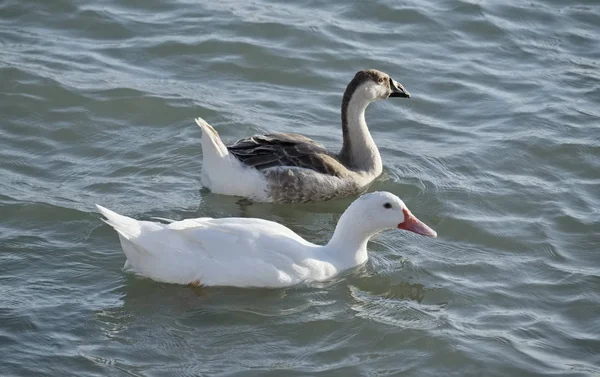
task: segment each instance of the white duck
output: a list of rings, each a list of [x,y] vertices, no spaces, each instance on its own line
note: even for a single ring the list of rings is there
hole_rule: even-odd
[[[283,225],[270,221],[254,218],[201,218],[173,221],[168,224],[136,220],[119,214],[97,205],[100,213],[106,217],[104,221],[115,229],[119,235],[122,248],[127,258],[125,266],[134,272],[160,282],[209,286],[262,287],[285,287],[305,282],[322,281],[330,278],[342,271],[367,262],[367,243],[372,236],[385,229],[398,228],[411,231],[426,236],[436,237],[437,233],[415,217],[398,197],[388,192],[374,192],[362,196],[353,202],[340,218],[332,238],[328,244],[323,246],[310,243]]]
[[[341,111],[343,138],[343,146],[339,153],[330,152],[321,145],[302,135],[290,133],[280,133],[254,136],[239,140],[229,147],[225,146],[215,129],[200,117],[195,120],[203,132],[202,140],[203,160],[201,179],[203,185],[215,193],[245,197],[258,202],[300,202],[325,200],[361,193],[382,171],[382,162],[379,151],[370,134],[365,118],[365,110],[371,102],[392,97],[409,98],[410,94],[403,86],[384,73],[376,70],[364,70],[357,73],[344,92]]]

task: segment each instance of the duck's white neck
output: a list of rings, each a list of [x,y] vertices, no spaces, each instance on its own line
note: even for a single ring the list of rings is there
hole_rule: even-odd
[[[340,218],[330,242],[324,247],[328,255],[340,269],[350,268],[364,263],[368,260],[367,249],[367,243],[372,236],[379,232],[379,230],[367,230],[372,228],[363,223],[363,219],[346,211]]]
[[[342,114],[343,146],[339,156],[341,161],[353,170],[364,171],[378,176],[382,170],[382,161],[378,149],[373,140],[369,131],[365,118],[365,113],[367,106],[373,101],[365,96],[363,91],[360,88],[352,93],[345,93],[342,105]]]

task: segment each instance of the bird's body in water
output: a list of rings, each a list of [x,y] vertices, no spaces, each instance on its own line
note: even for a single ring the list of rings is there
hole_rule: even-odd
[[[124,252],[127,258],[126,268],[136,273],[161,282],[213,286],[259,287],[281,287],[326,280],[345,270],[365,263],[368,259],[367,244],[372,236],[386,229],[398,228],[426,236],[435,237],[437,233],[415,217],[401,200],[393,194],[385,192],[374,192],[362,196],[353,202],[340,218],[330,241],[325,245],[317,245],[307,241],[288,228],[275,222],[254,218],[201,218],[172,221],[168,224],[135,220],[98,206],[107,223],[117,231]]]
[[[321,145],[302,135],[290,133],[278,133],[254,136],[242,139],[227,147],[212,126],[200,118],[195,119],[203,131],[202,144],[203,151],[202,184],[215,193],[239,196],[255,201],[285,203],[315,201],[322,201],[360,193],[382,172],[382,159],[368,129],[365,118],[365,110],[371,102],[392,97],[409,98],[410,94],[401,85],[386,74],[376,70],[367,70],[358,72],[345,90],[342,103],[342,117],[343,145],[338,153],[329,151]]]

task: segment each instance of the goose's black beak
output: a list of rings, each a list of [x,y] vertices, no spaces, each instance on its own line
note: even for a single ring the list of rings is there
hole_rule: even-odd
[[[389,97],[390,97],[411,98],[410,94],[401,84],[394,80],[390,77],[389,80],[390,87],[391,89],[391,93]]]

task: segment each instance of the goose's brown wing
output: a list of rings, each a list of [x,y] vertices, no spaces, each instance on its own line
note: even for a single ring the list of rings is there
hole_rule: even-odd
[[[309,169],[325,174],[339,177],[344,175],[345,168],[335,159],[334,155],[326,150],[323,146],[304,136],[297,134],[283,133],[259,135],[239,140],[228,148],[229,152],[236,157],[247,166],[260,170],[276,167],[295,167]]]

